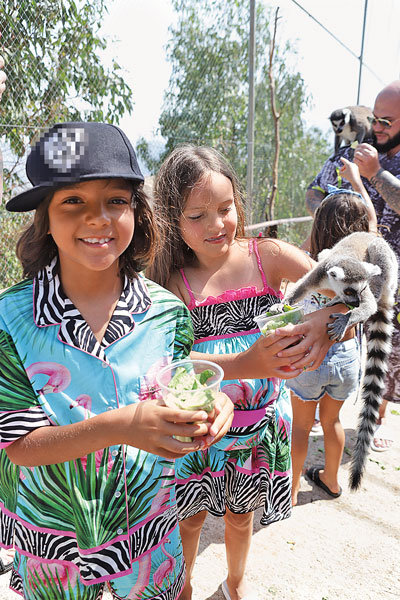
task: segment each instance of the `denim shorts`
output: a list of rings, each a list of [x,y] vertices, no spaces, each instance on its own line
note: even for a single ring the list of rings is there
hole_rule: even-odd
[[[328,352],[324,360],[317,370],[302,373],[298,376],[286,382],[287,386],[303,401],[312,401],[317,402],[326,394],[339,401],[344,401],[354,392],[358,389],[361,377],[361,360],[359,344],[357,337],[352,338],[352,339],[337,343],[332,346]]]

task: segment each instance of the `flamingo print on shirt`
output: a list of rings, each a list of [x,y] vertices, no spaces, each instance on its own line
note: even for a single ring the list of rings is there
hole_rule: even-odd
[[[130,600],[136,600],[141,598],[143,592],[149,583],[151,571],[151,553],[140,556],[137,562],[138,562],[138,576],[135,585],[131,589],[126,598]]]
[[[26,370],[28,376],[31,381],[34,375],[41,374],[48,375],[49,379],[41,389],[36,391],[39,394],[58,393],[65,390],[69,385],[71,381],[71,376],[69,370],[62,364],[51,362],[36,362],[28,366]]]
[[[84,417],[85,421],[89,416],[92,404],[92,400],[90,396],[86,394],[80,394],[76,399],[72,401],[69,407],[71,409],[72,409],[79,406],[84,408]]]
[[[161,548],[163,552],[167,557],[156,570],[153,576],[153,580],[155,585],[160,588],[164,579],[170,575],[174,571],[176,563],[176,559],[170,554],[169,554],[165,548],[165,544],[170,543],[169,538],[165,538],[167,539],[162,543]]]

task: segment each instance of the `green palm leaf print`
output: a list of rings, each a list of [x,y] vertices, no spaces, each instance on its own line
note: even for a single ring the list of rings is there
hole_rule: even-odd
[[[64,463],[50,465],[45,465],[34,468],[35,473],[29,468],[21,468],[24,479],[21,479],[19,486],[20,490],[18,505],[23,516],[29,521],[36,523],[41,523],[41,527],[74,531],[75,527],[74,513],[71,506],[70,490],[67,481]]]
[[[0,501],[4,504],[5,508],[12,512],[15,512],[16,506],[17,493],[19,478],[20,467],[12,463],[9,459],[4,448],[0,452]]]
[[[23,363],[17,352],[12,338],[4,331],[0,329],[0,403],[2,410],[11,411],[25,410],[35,405],[40,405],[39,401],[33,390],[26,372],[24,368]]]
[[[149,508],[149,501],[153,496],[153,491],[159,484],[154,475],[156,461],[154,456],[138,451],[134,463],[130,468],[126,478],[126,494],[125,490],[123,450],[122,448],[109,469],[109,451],[107,447],[103,452],[100,465],[96,474],[96,467],[95,452],[87,456],[86,471],[79,459],[70,463],[71,485],[71,495],[70,499],[73,510],[78,543],[81,548],[86,549],[103,544],[117,535],[117,532],[121,527],[126,534],[127,522],[127,501],[128,503],[129,527],[142,519],[147,515]],[[153,461],[153,465],[148,469],[148,461]]]
[[[198,451],[189,454],[179,461],[179,469],[177,472],[177,478],[182,479],[186,477],[190,477],[192,474],[201,475],[208,466],[213,471],[218,471],[218,458],[215,454],[211,461],[208,460],[208,453],[202,451]]]

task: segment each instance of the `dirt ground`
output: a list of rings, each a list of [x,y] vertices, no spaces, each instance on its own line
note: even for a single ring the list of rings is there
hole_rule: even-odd
[[[294,509],[291,518],[264,528],[259,525],[260,514],[256,513],[253,540],[248,566],[248,577],[261,600],[393,600],[400,597],[400,405],[388,404],[388,422],[396,440],[390,451],[380,453],[370,452],[367,467],[361,490],[351,494],[347,487],[349,463],[349,450],[353,447],[359,404],[349,402],[343,406],[341,417],[346,433],[346,447],[340,471],[340,479],[344,492],[339,499],[330,499],[323,491],[311,486],[306,479],[302,479],[299,503]],[[220,584],[226,575],[222,519],[208,517],[201,538],[199,554],[194,573],[194,600],[224,600]],[[306,466],[323,463],[322,435],[313,435],[310,439]],[[7,589],[9,575],[2,575],[0,579],[0,600],[19,598]]]

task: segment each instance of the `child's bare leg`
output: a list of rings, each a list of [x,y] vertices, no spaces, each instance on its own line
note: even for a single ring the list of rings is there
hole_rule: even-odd
[[[207,514],[207,511],[201,511],[196,515],[187,519],[180,521],[179,525],[183,548],[183,552],[186,566],[186,579],[184,588],[180,596],[180,600],[191,600],[192,596],[192,592],[191,579],[194,566],[198,551],[201,530]]]
[[[319,477],[329,488],[332,492],[336,493],[340,491],[340,486],[338,480],[338,473],[343,453],[345,441],[345,434],[339,418],[339,415],[343,402],[335,400],[326,393],[320,402],[320,419],[324,434],[325,464],[324,470],[319,471]]]
[[[231,600],[240,600],[249,594],[244,575],[253,532],[253,524],[254,512],[243,514],[233,514],[228,508],[224,517],[225,523],[225,543],[228,569],[227,584]]]
[[[300,486],[300,480],[303,467],[308,451],[308,440],[314,420],[317,402],[309,401],[303,401],[291,391],[291,399],[293,411],[292,440],[291,452],[292,466],[292,504],[294,507],[297,503],[297,497]]]

